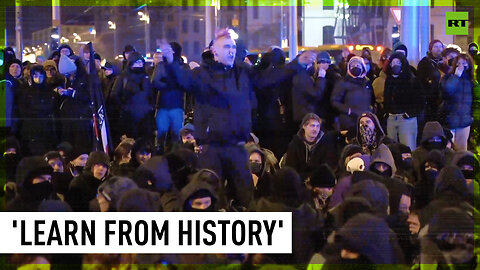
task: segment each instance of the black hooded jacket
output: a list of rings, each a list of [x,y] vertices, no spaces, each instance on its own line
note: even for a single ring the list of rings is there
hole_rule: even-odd
[[[445,146],[446,146],[446,137],[443,129],[438,122],[427,122],[425,126],[422,134],[421,145],[416,149],[412,152],[413,164],[413,168],[415,172],[416,181],[420,181],[418,180],[422,178],[421,172],[422,173],[421,169],[426,160],[428,153],[431,149],[428,148],[428,140],[436,136],[441,137],[443,141]],[[454,152],[450,149],[445,147],[440,150],[446,158],[446,162],[449,163],[453,157]]]
[[[179,66],[172,65],[177,82],[187,91],[195,94],[195,108],[194,123],[196,130],[197,142],[201,145],[207,143],[226,144],[235,145],[239,142],[244,142],[248,140],[252,124],[251,113],[257,106],[257,101],[253,91],[254,87],[264,88],[286,80],[295,74],[301,67],[296,60],[286,65],[285,69],[272,71],[268,69],[260,73],[241,65],[236,65],[229,67],[215,61],[207,60],[199,67],[191,71],[182,71]]]
[[[54,142],[55,141],[51,141],[54,135],[53,132],[53,119],[55,100],[53,89],[48,87],[46,74],[42,66],[34,66],[31,71],[30,82],[20,89],[18,96],[18,100],[20,115],[22,123],[20,132],[23,140],[38,140],[42,142],[49,141],[52,147]],[[44,78],[43,82],[40,84],[33,83],[33,75],[35,72],[42,74]]]
[[[249,210],[256,212],[291,212],[293,224],[292,253],[283,255],[277,254],[270,254],[269,256],[274,259],[276,263],[292,263],[301,264],[306,263],[317,250],[322,236],[323,218],[321,213],[313,208],[306,201],[305,188],[298,174],[291,168],[283,168],[274,176],[273,185],[273,192],[269,198],[261,198],[251,203]]]
[[[406,58],[400,53],[394,53],[390,58],[390,62],[396,58],[400,60],[402,65],[402,69],[398,77],[394,77],[392,69],[390,65],[387,66],[387,78],[385,82],[384,95],[384,108],[386,113],[397,114],[402,114],[406,113],[411,117],[416,117],[419,111],[419,107],[423,104],[422,98],[417,96],[421,92],[420,85],[410,70]]]
[[[308,143],[305,139],[304,130],[301,126],[297,133],[289,144],[286,155],[285,167],[286,166],[293,168],[299,173],[302,179],[306,179],[311,173],[316,165],[324,163],[326,143],[323,142],[324,132],[320,131],[314,143],[312,144]]]
[[[39,205],[44,199],[58,199],[52,192],[46,197],[41,196],[36,188],[36,184],[33,184],[33,179],[40,175],[52,175],[53,170],[43,157],[39,156],[32,156],[21,159],[17,169],[16,181],[19,192],[16,198],[11,201],[7,204],[7,211],[19,212],[36,212]],[[50,191],[51,189],[51,183],[50,185]]]
[[[374,99],[373,90],[369,80],[365,78],[354,78],[347,74],[343,79],[336,84],[330,99],[333,108],[340,114],[339,117],[340,130],[345,130],[355,125],[355,120],[361,113],[372,111],[372,106]],[[349,109],[350,109],[352,114],[348,115]]]
[[[121,75],[118,76],[113,86],[111,97],[114,99],[120,113],[127,114],[133,118],[133,119],[140,120],[153,111],[153,92],[150,80],[144,68],[138,72],[134,72],[131,68],[134,62],[138,60],[144,61],[142,55],[136,52],[134,52],[129,55],[128,62],[128,68],[123,71]]]

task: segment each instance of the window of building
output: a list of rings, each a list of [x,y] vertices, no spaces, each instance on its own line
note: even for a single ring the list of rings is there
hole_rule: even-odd
[[[182,51],[184,55],[188,55],[189,53],[189,43],[188,41],[184,41],[183,44],[183,46]]]
[[[193,46],[193,51],[192,53],[196,55],[199,55],[201,53],[200,48],[200,42],[198,41],[194,41]]]
[[[188,21],[189,20],[185,19],[183,20],[182,21],[182,32],[184,33],[188,33]]]
[[[193,28],[194,33],[196,33],[200,32],[200,22],[197,18],[196,20],[195,18]]]

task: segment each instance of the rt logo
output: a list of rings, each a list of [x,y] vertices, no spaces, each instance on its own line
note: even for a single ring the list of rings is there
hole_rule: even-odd
[[[445,34],[448,35],[468,35],[468,12],[446,12],[445,15]]]

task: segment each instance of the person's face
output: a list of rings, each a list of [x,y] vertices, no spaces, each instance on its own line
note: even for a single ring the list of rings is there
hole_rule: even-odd
[[[382,162],[376,162],[375,164],[374,162],[374,167],[377,171],[382,173],[388,170],[389,169],[391,168],[386,164]]]
[[[101,66],[101,60],[97,59],[95,59],[95,65],[97,70],[100,70]]]
[[[182,136],[182,141],[184,144],[187,143],[194,143],[195,141],[195,139],[192,133],[188,133]]]
[[[146,151],[139,151],[141,152],[137,152],[136,157],[137,161],[141,164],[142,164],[146,161],[151,158],[151,153]]]
[[[100,180],[104,178],[106,174],[108,169],[107,165],[103,164],[94,164],[92,167],[92,173],[95,178]]]
[[[71,161],[72,165],[75,166],[79,166],[84,167],[86,164],[88,157],[88,155],[87,154],[83,154],[79,156],[75,159]]]
[[[399,206],[399,212],[403,213],[407,215],[411,214],[410,213],[411,199],[411,197],[403,193],[400,199]]]
[[[236,44],[235,42],[232,38],[222,37],[218,39],[214,42],[213,48],[213,52],[215,60],[216,61],[227,66],[233,66],[235,58],[236,52]]]
[[[204,210],[210,207],[212,202],[211,197],[204,197],[202,198],[197,198],[191,201],[191,208],[200,210]]]
[[[460,58],[459,58],[457,62],[457,66],[462,66],[463,64],[464,70],[467,70],[469,67],[468,61],[464,60],[466,59]]]
[[[83,55],[84,60],[88,61],[90,58],[90,52],[84,52]]]
[[[313,142],[318,135],[320,131],[320,122],[316,120],[312,119],[310,120],[308,120],[303,126],[305,137],[308,141]]]
[[[401,66],[402,64],[400,60],[401,59],[395,58],[394,58],[390,64],[391,67],[397,66]]]
[[[407,158],[412,158],[412,154],[410,153],[404,153],[400,154],[402,155],[402,160],[409,159]]]
[[[345,58],[347,58],[348,54],[349,56],[350,51],[346,48],[344,49],[343,49],[342,53],[342,57]]]
[[[58,158],[56,158],[48,160],[48,164],[52,167],[54,172],[60,172],[60,173],[64,172],[64,169],[62,160]]]
[[[260,154],[256,152],[254,152],[250,155],[249,160],[251,163],[255,163],[262,164],[262,159]]]
[[[333,194],[333,188],[329,187],[330,188],[325,187],[321,188],[320,187],[316,187],[313,189],[315,193],[325,199],[329,197]]]
[[[436,165],[434,164],[432,164],[428,162],[425,163],[425,168],[424,170],[426,171],[431,170],[438,171],[438,169]]]
[[[49,174],[43,174],[45,175],[40,175],[36,177],[32,180],[32,184],[39,184],[45,182],[51,182],[51,175]]]
[[[55,76],[56,75],[56,71],[54,67],[47,66],[45,69],[46,71],[47,78],[51,78]]]
[[[35,72],[33,75],[33,79],[35,83],[40,84],[42,84],[45,78],[44,74],[43,74],[40,72]]]
[[[153,62],[156,64],[160,63],[161,61],[162,63],[163,57],[162,53],[158,52],[154,54],[153,57]]]
[[[440,57],[443,50],[443,45],[439,42],[435,42],[437,43],[433,44],[431,52],[434,57]]]
[[[128,60],[128,58],[131,53],[132,52],[125,52],[124,55],[125,55],[125,59]]]
[[[446,57],[447,59],[448,60],[453,59],[458,56],[458,53],[454,52],[449,53]]]
[[[21,75],[22,71],[22,70],[20,65],[16,63],[14,63],[10,65],[9,70],[10,75],[14,77],[14,78],[18,78]]]
[[[70,50],[67,48],[62,48],[60,51],[60,55],[62,55],[69,56],[70,54]]]
[[[354,61],[350,63],[349,68],[351,69],[355,67],[362,68],[362,64],[361,63],[357,61]]]
[[[366,125],[371,130],[375,130],[375,125],[373,121],[368,117],[362,117],[360,120],[360,124],[361,126],[365,126]]]
[[[136,67],[141,68],[143,67],[143,62],[142,60],[138,60],[134,62],[131,67],[134,68],[138,68]]]
[[[319,61],[318,66],[319,68],[324,70],[326,71],[329,67],[330,64],[326,62],[322,62],[324,61],[320,62]]]

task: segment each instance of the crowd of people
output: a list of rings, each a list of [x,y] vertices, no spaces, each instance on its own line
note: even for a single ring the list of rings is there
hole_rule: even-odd
[[[377,62],[366,48],[358,56],[345,49],[337,60],[327,52],[304,51],[287,63],[281,48],[272,47],[260,57],[249,55],[232,37],[230,29],[220,30],[203,53],[201,63],[184,63],[181,44],[166,41],[155,54],[152,66],[130,45],[125,46],[123,62],[107,62],[102,66],[100,56],[95,53],[95,71],[89,70],[90,51],[85,45],[77,54],[65,43],[45,61],[41,59],[36,63],[19,62],[12,50],[6,50],[7,80],[7,135],[4,141],[5,186],[2,191],[7,211],[81,211],[124,212],[178,211],[293,212],[292,254],[144,255],[140,254],[10,255],[8,261],[16,265],[43,262],[55,264],[69,264],[70,269],[86,264],[103,264],[107,267],[122,264],[236,264],[240,267],[260,268],[265,264],[293,264],[310,269],[350,269],[352,265],[374,269],[395,265],[399,269],[408,269],[423,264],[436,264],[438,269],[475,269],[480,254],[474,253],[474,225],[479,203],[478,164],[473,141],[474,110],[480,94],[475,67],[479,63],[478,45],[472,42],[464,52],[456,45],[445,46],[440,40],[432,40],[427,54],[415,68],[407,60],[407,47],[399,41],[392,49],[385,48]],[[89,84],[90,72],[96,72],[101,83],[114,149],[111,153],[92,151],[93,136],[91,99]]]

